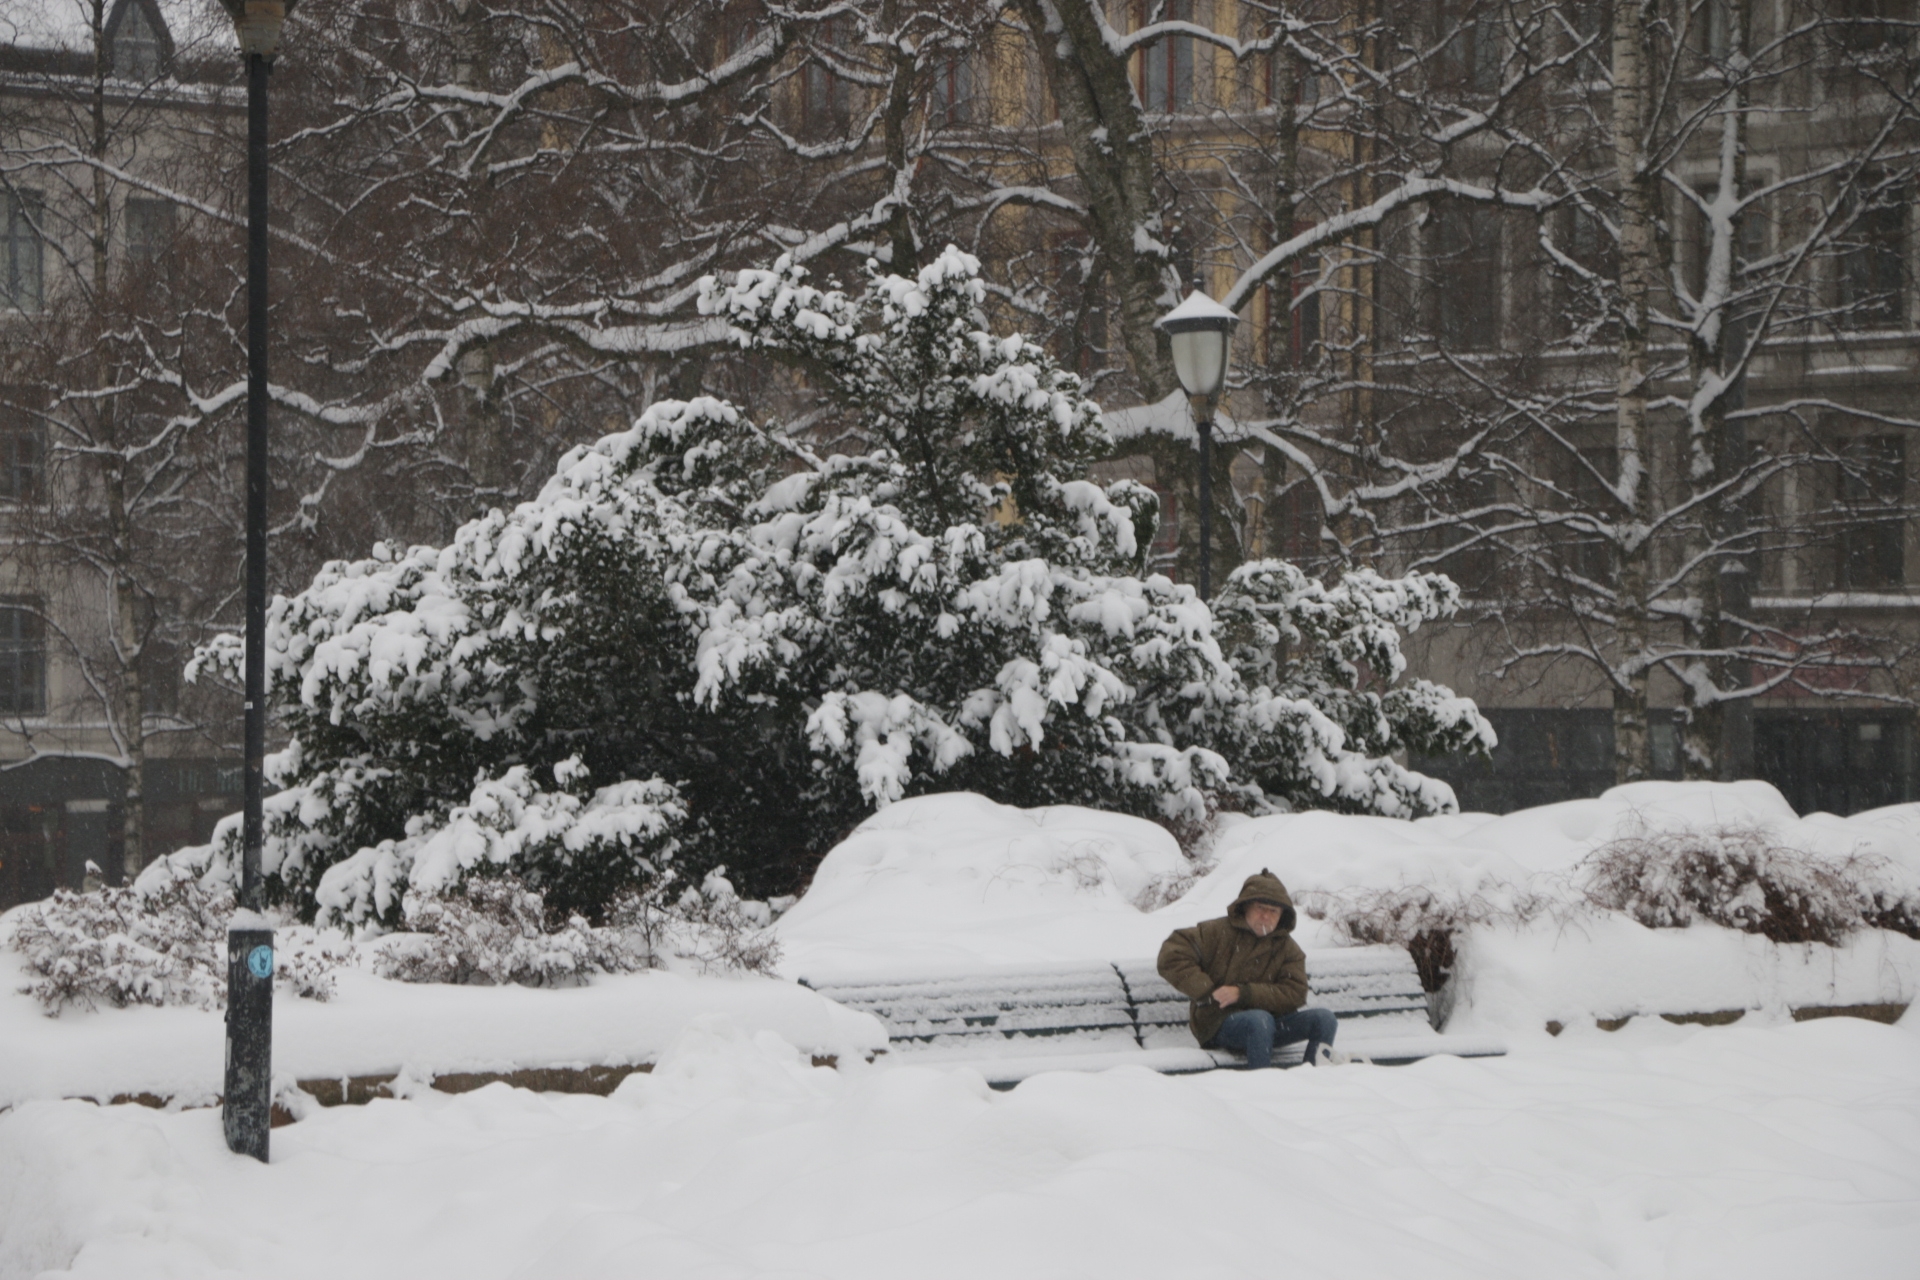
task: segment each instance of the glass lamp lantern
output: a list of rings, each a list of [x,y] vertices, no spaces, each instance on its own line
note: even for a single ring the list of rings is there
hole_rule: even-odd
[[[1156,323],[1168,336],[1174,370],[1187,396],[1196,431],[1199,451],[1198,480],[1199,535],[1198,590],[1201,600],[1210,599],[1212,506],[1211,475],[1213,421],[1219,397],[1224,388],[1230,360],[1231,334],[1239,319],[1234,312],[1197,290]]]
[[[222,0],[223,5],[235,24],[243,57],[257,55],[272,59],[280,53],[282,45],[282,30],[285,19],[296,6],[299,0]]]
[[[1190,401],[1207,401],[1209,410],[1224,387],[1230,359],[1231,334],[1238,321],[1236,313],[1198,291],[1194,291],[1187,299],[1158,322],[1158,327],[1167,333],[1176,374]]]

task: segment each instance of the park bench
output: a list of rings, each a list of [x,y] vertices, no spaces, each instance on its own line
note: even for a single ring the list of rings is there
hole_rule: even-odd
[[[1160,978],[1152,961],[1034,965],[918,975],[839,975],[802,982],[843,1005],[874,1014],[888,1028],[890,1056],[897,1061],[969,1065],[995,1085],[1008,1085],[1045,1070],[1093,1070],[1129,1063],[1168,1073],[1187,1073],[1240,1064],[1240,1054],[1197,1047],[1187,1026],[1188,999]],[[1331,1009],[1341,1020],[1339,1048],[1382,1064],[1404,1063],[1435,1055],[1490,1056],[1504,1053],[1504,1045],[1492,1038],[1441,1034],[1432,1025],[1429,1000],[1408,953],[1398,947],[1368,946],[1309,953],[1310,1003]],[[1299,1063],[1303,1046],[1295,1044],[1276,1053],[1281,1066]]]

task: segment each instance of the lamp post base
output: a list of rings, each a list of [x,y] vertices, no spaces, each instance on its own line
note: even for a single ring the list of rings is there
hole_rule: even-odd
[[[228,996],[223,1127],[229,1150],[264,1162],[268,1160],[271,1111],[271,1051],[274,960],[273,929],[250,922],[228,930]]]

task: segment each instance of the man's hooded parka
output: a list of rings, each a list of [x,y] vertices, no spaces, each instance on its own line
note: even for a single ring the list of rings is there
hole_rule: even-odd
[[[1156,963],[1161,976],[1190,999],[1190,1027],[1201,1045],[1209,1045],[1230,1012],[1260,1008],[1279,1016],[1301,1009],[1308,995],[1305,954],[1291,936],[1298,916],[1285,886],[1270,871],[1249,877],[1225,916],[1175,931],[1162,946]],[[1248,904],[1268,902],[1281,907],[1280,924],[1264,938],[1255,934],[1244,918]],[[1210,997],[1221,986],[1239,986],[1239,1001],[1223,1010]]]

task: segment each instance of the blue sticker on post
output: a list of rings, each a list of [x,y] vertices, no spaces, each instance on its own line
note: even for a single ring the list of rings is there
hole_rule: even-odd
[[[274,950],[268,945],[258,945],[250,951],[247,958],[247,967],[255,978],[266,979],[272,976],[274,969]]]

